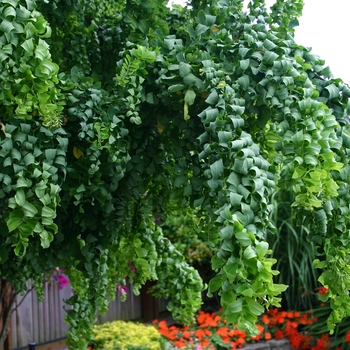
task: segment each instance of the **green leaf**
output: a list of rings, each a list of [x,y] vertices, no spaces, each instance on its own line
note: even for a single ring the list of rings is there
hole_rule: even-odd
[[[183,79],[184,84],[189,87],[191,87],[195,86],[195,83],[196,85],[198,79],[197,78],[194,74],[190,73],[186,75]]]
[[[237,275],[238,263],[230,263],[226,265],[225,265],[223,269],[227,277],[231,284],[237,277]]]
[[[19,228],[20,233],[26,236],[28,236],[32,234],[37,222],[35,219],[30,219],[23,223],[21,224]]]
[[[231,192],[230,195],[230,203],[234,206],[239,206],[241,203],[242,202],[243,196],[237,193],[235,193]]]
[[[209,281],[208,290],[209,293],[213,293],[220,289],[222,285],[222,280],[220,276],[218,276],[213,278]]]
[[[49,53],[48,50],[47,45],[44,45],[42,41],[41,44],[37,45],[34,52],[35,56],[35,58],[41,60],[39,61],[43,61],[44,59],[49,57]]]
[[[171,37],[170,35],[169,37],[165,38],[164,41],[165,46],[170,50],[172,50],[174,48],[176,41],[176,39]]]
[[[221,259],[216,255],[214,255],[211,260],[212,268],[214,270],[215,270],[220,267],[225,263],[225,261]]]
[[[322,269],[326,268],[327,266],[328,265],[326,260],[322,261],[318,260],[320,259],[315,259],[312,264],[313,268],[317,268]]]
[[[337,88],[335,84],[331,84],[325,87],[325,88],[329,93],[329,98],[331,99],[339,97],[339,91],[340,93],[338,86]]]
[[[206,32],[209,28],[207,25],[204,25],[200,23],[198,23],[195,29],[197,36],[199,36]]]
[[[25,215],[25,216],[30,218],[35,216],[38,212],[34,205],[33,205],[27,201],[26,201],[24,205],[22,207],[23,211]]]
[[[16,200],[17,205],[21,207],[24,206],[26,199],[25,193],[24,192],[22,188],[21,188],[17,190],[15,197],[15,202]]]
[[[186,91],[184,99],[186,103],[190,106],[193,105],[196,97],[196,94],[192,88],[190,88]]]
[[[54,237],[51,233],[45,230],[42,230],[39,235],[40,235],[41,245],[44,249],[48,248],[49,247],[51,242],[53,241]]]
[[[179,75],[183,78],[187,76],[191,71],[192,69],[190,64],[182,62],[180,62],[179,67]]]
[[[175,187],[179,187],[179,188],[183,186],[183,185],[188,179],[188,177],[186,176],[176,176],[175,180],[174,181],[174,185]]]
[[[8,17],[16,17],[16,10],[11,6],[7,6],[3,12],[5,18]]]
[[[26,52],[30,54],[31,53],[34,51],[34,43],[33,38],[32,38],[25,40],[21,45],[21,46]]]
[[[219,181],[216,179],[211,179],[207,181],[209,187],[210,187],[212,191],[214,191],[218,188],[219,184]]]
[[[219,139],[220,143],[221,146],[225,145],[226,146],[228,145],[228,141],[229,143],[233,138],[233,133],[230,131],[219,131],[218,134]]]
[[[216,90],[212,90],[208,97],[206,98],[205,102],[208,104],[212,105],[216,105],[219,99],[219,98],[218,94]]]
[[[264,41],[263,46],[266,48],[264,49],[270,50],[274,50],[272,49],[276,48],[277,45],[273,42],[270,40],[266,38]]]
[[[237,173],[233,172],[232,171],[229,177],[228,176],[227,182],[233,185],[237,188],[241,183],[241,181],[240,177]]]
[[[228,305],[228,309],[230,313],[240,313],[242,310],[243,300],[241,299],[237,299],[237,300]]]
[[[299,22],[298,18],[294,18],[289,22],[288,26],[289,28],[293,28],[299,26]]]
[[[256,245],[256,251],[258,255],[259,260],[260,259],[264,258],[268,251],[269,244],[266,242],[265,242],[261,241],[263,242],[258,242]]]
[[[42,211],[42,217],[51,218],[55,218],[56,216],[56,211],[51,208],[47,206],[43,206]]]
[[[46,159],[50,165],[51,163],[52,165],[53,160],[54,160],[57,154],[57,149],[46,149],[45,151],[45,155]]]
[[[250,59],[248,58],[249,59],[241,60],[240,63],[240,67],[243,71],[247,69],[250,65]]]
[[[204,11],[202,10],[200,10],[197,15],[197,21],[202,24],[206,25],[207,24],[206,21],[206,15]]]
[[[15,28],[12,22],[6,19],[5,19],[1,22],[0,27],[0,31],[2,31],[7,34],[8,34]]]
[[[174,93],[185,89],[187,87],[183,84],[176,84],[174,85],[173,85],[168,88],[168,92],[170,93]]]
[[[217,160],[217,161],[210,165],[210,168],[213,179],[218,179],[223,174],[224,168],[223,162],[222,159]]]
[[[248,306],[250,312],[255,315],[258,316],[260,315],[264,312],[264,308],[258,303],[253,299],[249,297],[246,297],[245,300]]]
[[[244,247],[249,246],[252,242],[250,237],[248,233],[241,231],[243,232],[236,232],[235,235],[236,238],[239,242],[242,247]]]
[[[220,238],[224,240],[227,239],[231,239],[231,238],[233,235],[233,231],[234,229],[232,225],[227,225],[229,226],[226,226],[219,231]]]
[[[9,232],[11,232],[18,228],[22,223],[24,216],[24,215],[23,211],[17,209],[13,211],[10,214],[9,220],[7,221],[7,225]]]
[[[244,255],[243,253],[245,259],[251,259],[256,257],[257,256],[256,252],[250,244],[244,251]]]
[[[250,85],[250,80],[248,75],[244,75],[242,76],[237,79],[237,81],[242,88],[246,90]]]
[[[271,51],[266,51],[263,56],[263,62],[269,64],[273,64],[275,60],[279,57],[279,55]]]

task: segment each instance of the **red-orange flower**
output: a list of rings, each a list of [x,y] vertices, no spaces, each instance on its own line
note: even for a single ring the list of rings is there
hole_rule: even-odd
[[[350,343],[350,330],[349,330],[346,335],[345,339],[345,343],[346,342]]]
[[[284,334],[283,330],[277,329],[274,334],[276,340],[282,339],[284,336]]]
[[[190,339],[191,335],[191,332],[187,331],[184,331],[183,333],[183,337],[186,339]]]
[[[183,342],[179,340],[177,341],[175,341],[174,344],[176,347],[181,348],[185,348],[186,346],[187,345]]]
[[[202,340],[205,335],[205,333],[203,329],[198,329],[195,331],[195,335],[198,339]]]
[[[272,339],[271,333],[270,332],[266,332],[264,338],[266,339],[264,340],[268,340]]]
[[[322,294],[320,295],[325,294],[326,294],[328,290],[328,288],[324,287],[320,287],[322,288],[319,288],[318,294]]]
[[[261,319],[262,322],[267,325],[270,323],[270,319],[268,315],[264,314]]]
[[[220,328],[215,332],[222,337],[224,337],[228,335],[229,331],[227,327],[222,327]]]

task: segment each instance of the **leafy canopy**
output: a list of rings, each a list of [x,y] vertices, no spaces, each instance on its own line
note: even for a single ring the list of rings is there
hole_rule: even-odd
[[[287,286],[274,283],[275,269],[265,235],[275,229],[271,216],[271,197],[288,192],[293,206],[309,228],[309,238],[318,248],[314,267],[322,269],[320,281],[329,291],[321,297],[330,299],[333,311],[328,321],[330,329],[350,312],[348,293],[350,288],[349,194],[350,167],[348,159],[350,144],[348,117],[350,89],[339,79],[334,79],[322,60],[294,41],[293,34],[302,10],[302,0],[277,0],[269,15],[262,0],[253,0],[244,12],[241,0],[194,1],[192,10],[176,6],[170,11],[161,0],[100,1],[96,0],[5,0],[0,4],[0,109],[1,113],[0,170],[0,274],[13,283],[18,292],[24,291],[28,278],[40,286],[43,274],[55,266],[65,268],[75,293],[68,301],[67,320],[70,324],[69,345],[82,350],[90,338],[96,310],[104,311],[108,308],[107,296],[114,296],[116,283],[133,282],[135,294],[146,280],[156,280],[155,295],[171,298],[169,308],[180,322],[189,323],[200,306],[203,286],[197,272],[186,263],[155,221],[158,214],[169,215],[176,202],[178,211],[191,212],[197,217],[196,233],[206,240],[213,252],[212,267],[217,275],[209,282],[208,293],[219,292],[226,320],[254,334],[256,317],[271,305],[279,305],[279,295]]]

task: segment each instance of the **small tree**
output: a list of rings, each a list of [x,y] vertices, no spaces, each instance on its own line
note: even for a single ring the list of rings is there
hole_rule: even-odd
[[[189,323],[200,306],[203,286],[197,272],[187,265],[155,221],[156,213],[167,214],[168,202],[177,203],[179,209],[194,210],[198,218],[197,230],[213,250],[212,267],[217,275],[209,282],[208,294],[218,291],[226,320],[254,334],[256,317],[271,305],[279,305],[279,294],[287,287],[273,282],[275,260],[268,256],[271,252],[264,237],[275,228],[271,218],[271,196],[289,192],[292,205],[310,229],[309,239],[318,246],[318,256],[313,267],[324,269],[319,281],[329,289],[323,297],[330,299],[333,310],[328,323],[330,330],[348,313],[349,307],[349,171],[348,156],[350,144],[347,113],[350,90],[341,80],[333,78],[321,59],[294,41],[293,34],[302,10],[302,1],[278,0],[268,15],[263,0],[250,1],[248,11],[242,11],[242,0],[195,1],[191,10],[176,6],[170,11],[161,0],[104,1],[92,0],[5,0],[0,4],[0,109],[1,113],[0,172],[0,240],[1,275],[11,282],[16,292],[24,291],[29,278],[39,287],[46,272],[55,267],[65,268],[75,293],[66,303],[74,307],[66,312],[71,326],[67,340],[73,349],[84,349],[89,340],[96,310],[106,311],[108,296],[114,296],[116,283],[123,284],[128,276],[136,293],[146,280],[156,280],[155,295],[170,297],[169,309],[180,322]]]

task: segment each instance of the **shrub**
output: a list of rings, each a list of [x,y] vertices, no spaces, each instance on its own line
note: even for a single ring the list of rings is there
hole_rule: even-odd
[[[106,350],[110,349],[129,350],[162,350],[164,341],[158,331],[152,326],[145,325],[140,323],[122,321],[118,320],[119,321],[107,322],[101,325],[95,325],[93,330],[95,337],[93,344],[93,350]]]

